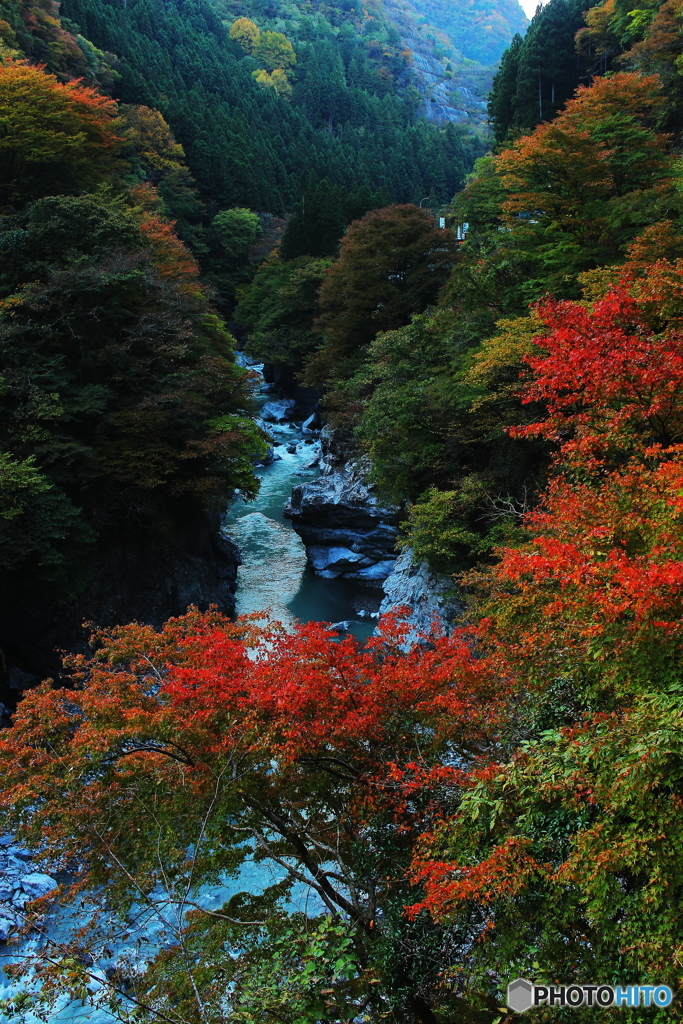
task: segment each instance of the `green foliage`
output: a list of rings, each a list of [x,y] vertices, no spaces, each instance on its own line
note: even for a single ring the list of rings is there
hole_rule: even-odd
[[[252,51],[253,55],[264,67],[267,71],[272,73],[277,69],[284,71],[290,71],[296,63],[296,57],[291,43],[281,32],[263,31],[260,35]]]
[[[200,503],[220,502],[237,485],[249,493],[256,489],[250,459],[263,446],[251,422],[234,415],[249,405],[243,374],[233,362],[230,336],[209,308],[182,247],[163,222],[108,196],[54,197],[39,200],[0,237],[13,256],[5,275],[5,292],[14,291],[0,305],[0,433],[3,447],[46,482],[45,488],[31,491],[20,514],[7,521],[9,531],[23,531],[21,540],[15,536],[16,552],[46,564],[56,560],[42,549],[52,535],[45,528],[49,504],[53,506],[55,536],[71,537],[70,559],[81,559],[76,541],[135,524],[135,528],[152,529]],[[28,546],[29,527],[35,529],[34,544]],[[25,274],[32,283],[20,285]]]
[[[241,208],[237,208],[218,212],[212,223],[212,227],[220,242],[229,260],[238,260],[245,257],[248,251],[262,232],[261,223],[258,216],[247,209]]]
[[[333,185],[351,189],[363,186],[373,192],[384,186],[393,201],[412,202],[433,192],[438,203],[448,201],[462,182],[462,164],[452,161],[452,131],[416,119],[418,99],[411,87],[411,72],[400,47],[379,46],[362,35],[361,24],[353,15],[339,28],[337,9],[325,9],[315,14],[296,8],[291,30],[287,21],[287,37],[296,54],[296,77],[290,103],[283,102],[271,74],[262,89],[252,75],[259,61],[229,34],[219,15],[205,0],[119,4],[109,0],[65,0],[61,9],[98,46],[117,55],[120,61],[117,93],[125,103],[158,108],[186,153],[187,162],[211,217],[219,210],[240,207],[282,215],[301,197],[301,179],[329,177]],[[275,39],[267,60],[276,70],[292,66],[292,51],[276,37],[283,35],[279,24],[267,25],[262,14],[250,9],[246,13],[262,23],[258,38]],[[481,142],[465,135],[460,144],[467,171]]]
[[[373,462],[373,475],[382,492],[397,501],[407,497],[412,503],[405,526],[408,543],[438,571],[462,570],[490,552],[494,545],[514,538],[516,525],[525,506],[529,477],[541,477],[546,457],[542,443],[512,441],[504,432],[503,423],[524,422],[529,415],[516,397],[521,358],[538,326],[531,319],[499,323],[504,332],[474,349],[467,327],[452,311],[444,309],[415,316],[409,326],[379,335],[369,347],[363,365],[341,393],[357,419],[356,438]]]
[[[114,66],[117,62],[113,54],[105,54],[90,42],[63,25],[59,17],[59,4],[54,0],[0,0],[0,58],[4,61],[26,57],[31,63],[44,66],[62,81],[84,78],[88,83],[99,83],[106,92],[111,90],[117,77]]]
[[[308,367],[308,378],[315,382],[346,379],[353,374],[366,347],[379,332],[399,327],[408,322],[412,314],[420,312],[435,301],[455,260],[455,244],[451,235],[438,227],[431,213],[409,204],[373,211],[352,225],[342,243],[340,259],[328,272],[320,292],[321,314],[315,325],[324,338],[324,345]]]
[[[186,165],[183,148],[176,141],[169,127],[158,110],[143,106],[120,106],[126,142],[122,155],[129,166],[125,178],[134,185],[151,185],[158,191],[158,202],[155,197],[144,198],[148,204],[175,220],[177,233],[192,249],[195,254],[203,254],[206,250],[205,233],[199,223],[204,208],[198,198],[196,184]]]
[[[215,926],[209,943],[204,929],[196,931],[203,951],[210,945],[216,949],[216,960],[211,966],[232,989],[229,1018],[237,1024],[259,1024],[265,1014],[285,1024],[319,1024],[357,1019],[359,1004],[367,991],[367,978],[360,967],[352,928],[329,915],[316,920],[299,913],[288,915],[281,912],[269,918],[267,927],[251,930]],[[148,979],[189,1003],[191,996],[184,971],[182,953],[161,957]],[[221,947],[228,940],[233,950],[233,958],[221,957]],[[256,913],[258,904],[254,899],[250,910]]]
[[[272,88],[278,96],[288,99],[291,95],[292,91],[292,87],[285,72],[280,68],[276,68],[270,73],[263,69],[252,72],[254,79],[258,85],[264,88]]]
[[[260,36],[260,30],[254,22],[247,18],[239,18],[231,25],[229,33],[231,39],[236,40],[248,54],[253,53]]]
[[[11,520],[22,514],[30,497],[43,493],[49,489],[49,485],[34,467],[35,460],[30,458],[21,463],[15,461],[7,453],[0,454],[0,519]]]
[[[303,360],[320,342],[312,324],[319,313],[318,290],[332,261],[305,257],[284,262],[274,255],[261,264],[251,285],[242,289],[235,312],[235,319],[248,333],[247,349],[250,355],[269,363],[301,367]]]
[[[508,496],[504,498],[494,495],[492,474],[484,475],[472,474],[460,477],[455,490],[441,491],[432,487],[410,507],[403,545],[411,547],[416,559],[425,561],[437,572],[446,573],[466,569],[479,562],[498,544],[512,545],[521,538],[520,527],[524,506]]]
[[[359,219],[369,210],[387,206],[388,194],[380,192],[373,194],[366,188],[349,191],[343,188],[335,186],[326,178],[321,183],[312,182],[305,189],[301,199],[295,206],[283,237],[280,252],[282,259],[289,260],[302,256],[324,257],[337,255],[341,238],[347,226],[354,220]]]
[[[327,342],[312,364],[334,351],[327,380],[336,380],[328,402],[344,423],[356,427],[355,437],[372,460],[374,476],[382,491],[395,500],[419,501],[408,515],[407,533],[421,554],[442,571],[455,571],[488,554],[500,542],[514,542],[516,525],[544,478],[549,453],[545,442],[512,440],[504,428],[529,421],[531,407],[522,408],[518,394],[539,325],[528,305],[546,293],[575,296],[594,268],[606,264],[611,268],[599,281],[614,280],[615,263],[631,251],[634,236],[651,222],[679,210],[674,164],[666,151],[668,141],[656,131],[656,119],[663,102],[655,80],[622,73],[598,80],[590,90],[581,90],[554,122],[541,126],[496,157],[483,158],[452,206],[452,221],[469,227],[440,300],[438,313],[415,317],[409,325],[378,335],[352,364],[347,353]],[[675,257],[680,244],[672,222],[666,231],[649,226],[639,245],[640,260]],[[352,322],[354,339],[361,339],[363,327],[347,316],[326,330],[339,337]],[[370,278],[355,281],[354,301],[359,303]]]
[[[43,580],[63,582],[65,570],[70,570],[70,551],[74,548],[84,548],[94,543],[96,534],[81,518],[79,509],[72,504],[64,492],[49,483],[47,478],[37,470],[32,456],[20,462],[7,453],[0,453],[0,571],[5,572],[31,564],[37,568],[38,574]],[[70,587],[77,582],[71,578]]]

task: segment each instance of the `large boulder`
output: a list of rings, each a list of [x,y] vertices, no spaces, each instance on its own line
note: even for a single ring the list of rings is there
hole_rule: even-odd
[[[20,882],[21,888],[26,895],[31,899],[36,899],[45,895],[55,889],[58,884],[55,879],[44,873],[38,872],[34,872],[21,877]]]
[[[307,436],[317,436],[321,425],[321,419],[318,411],[314,411],[302,424],[301,429],[302,435]]]
[[[428,633],[434,625],[448,634],[463,606],[458,599],[453,578],[433,573],[425,562],[415,560],[411,549],[405,549],[394,564],[392,573],[384,580],[383,587],[385,596],[380,606],[380,616],[407,606],[410,610],[406,618],[411,630],[406,640],[409,645]]]
[[[281,399],[267,402],[261,408],[261,419],[267,422],[274,423],[281,423],[293,420],[295,415],[296,401],[292,399]]]
[[[397,522],[398,508],[379,501],[369,480],[370,466],[368,459],[350,458],[327,426],[321,433],[320,478],[294,487],[284,513],[304,542],[309,560],[316,573],[325,578],[344,577],[377,586],[391,573],[396,557],[395,546],[398,529]]]
[[[0,878],[0,902],[8,902],[11,900],[16,887],[12,880],[5,878]]]
[[[337,576],[372,564],[371,560],[359,552],[355,552],[349,548],[340,546],[311,545],[307,549],[307,556],[314,569],[321,575],[327,578],[333,578]]]

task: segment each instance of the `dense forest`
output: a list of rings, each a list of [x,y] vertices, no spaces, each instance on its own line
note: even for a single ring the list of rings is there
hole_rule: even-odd
[[[38,945],[0,1011],[11,1024],[50,1018],[50,1003],[62,993],[125,1021],[256,1024],[507,1024],[506,987],[517,977],[545,986],[546,1001],[528,1011],[530,1021],[681,1021],[683,540],[683,159],[681,149],[683,27],[680,0],[548,2],[503,54],[488,103],[494,138],[422,119],[416,79],[384,8],[341,2],[292,6],[66,0],[59,13],[49,0],[2,0],[0,70],[0,552],[4,611],[78,600],[106,551],[140,537],[140,548],[224,508],[234,490],[255,494],[254,464],[267,443],[253,419],[251,375],[236,362],[228,320],[248,354],[320,394],[322,413],[349,456],[364,456],[379,496],[400,508],[401,544],[449,582],[462,610],[457,622],[415,640],[401,612],[387,615],[365,644],[312,622],[291,627],[210,607],[155,621],[99,621],[89,645],[73,645],[59,676],[23,693],[11,726],[0,734],[2,825],[59,874],[61,901],[95,900],[92,919],[68,946]],[[104,969],[92,953],[131,935],[145,912],[160,916],[166,941],[152,954]],[[213,902],[201,894],[258,867],[268,882]],[[51,895],[25,902],[24,930],[40,933]],[[564,1001],[568,985],[602,991],[598,1004],[575,1008]],[[6,624],[0,644],[9,665],[17,650]],[[643,986],[616,1006],[611,986]],[[437,28],[444,5],[422,6]]]

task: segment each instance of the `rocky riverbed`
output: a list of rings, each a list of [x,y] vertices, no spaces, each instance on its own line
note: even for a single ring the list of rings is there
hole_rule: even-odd
[[[398,508],[379,501],[369,480],[370,463],[365,458],[350,458],[327,426],[320,435],[319,479],[295,486],[284,513],[304,543],[308,560],[316,573],[323,578],[353,580],[379,587],[393,570],[396,559],[396,541],[398,533]]]
[[[12,836],[2,836],[0,840],[0,942],[5,942],[9,937],[20,929],[24,920],[23,913],[27,903],[45,895],[55,889],[58,884],[57,880],[35,866],[33,855],[30,851],[16,844]]]

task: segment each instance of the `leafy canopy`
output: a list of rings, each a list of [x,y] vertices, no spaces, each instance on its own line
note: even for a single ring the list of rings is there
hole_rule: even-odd
[[[73,82],[62,84],[54,76],[20,62],[10,61],[0,65],[0,208],[25,202],[43,195],[79,192],[112,177],[114,156],[122,143],[115,102],[92,88]]]

